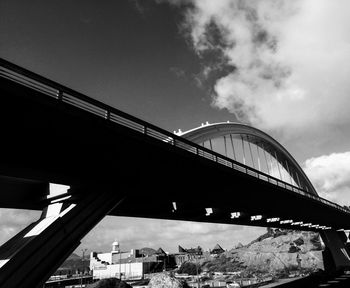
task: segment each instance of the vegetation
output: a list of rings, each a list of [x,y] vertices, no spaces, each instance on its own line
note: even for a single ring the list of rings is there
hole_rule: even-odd
[[[195,263],[190,262],[186,262],[182,264],[178,270],[178,273],[182,274],[195,275],[199,274],[201,273],[201,269],[200,265],[195,264]]]
[[[292,245],[292,242],[288,252],[291,253],[295,253],[300,251],[301,249],[297,246]]]
[[[318,270],[314,268],[301,268],[299,269],[297,265],[288,265],[290,266],[286,267],[283,269],[276,271],[276,273],[275,277],[278,278],[288,278],[290,274],[295,273],[299,274],[299,275],[303,274],[304,275],[308,275],[317,272]]]
[[[297,238],[299,239],[294,240],[294,244],[298,246],[300,246],[304,244],[304,241],[302,237]]]
[[[149,288],[190,288],[186,282],[178,279],[166,273],[160,273],[155,275],[154,275],[149,282],[148,285]]]
[[[242,270],[242,268],[246,268],[240,262],[236,261],[232,258],[222,254],[221,256],[210,261],[204,262],[202,268],[210,272],[234,272]]]
[[[320,239],[320,237],[318,233],[315,233],[310,240],[311,243],[313,244],[314,248],[310,249],[315,251],[319,250],[322,250],[322,245]]]
[[[132,286],[131,286],[125,282],[120,280],[121,279],[113,278],[109,278],[107,279],[103,279],[93,284],[88,285],[87,288],[132,288]]]
[[[249,243],[247,246],[251,245],[257,242],[259,242],[267,238],[271,237],[275,238],[283,235],[287,235],[291,230],[288,230],[276,228],[267,227],[267,232],[264,234],[260,236],[256,239]]]

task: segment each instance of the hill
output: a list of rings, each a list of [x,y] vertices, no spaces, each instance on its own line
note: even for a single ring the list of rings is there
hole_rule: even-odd
[[[54,274],[54,275],[67,274],[73,274],[77,272],[78,271],[88,271],[89,269],[89,264],[90,262],[89,255],[85,256],[84,262],[82,258],[82,257],[74,253],[72,253],[62,264],[57,270]]]
[[[65,260],[68,261],[66,260],[71,260],[75,261],[80,260],[81,262],[82,257],[74,253],[73,253]]]
[[[313,232],[272,229],[268,229],[268,232],[246,245],[241,244],[217,257],[207,257],[201,261],[202,266],[202,270],[212,272],[234,272],[242,270],[264,273],[277,274],[295,270],[314,271],[319,269],[323,269],[322,252],[322,247],[319,235]]]
[[[142,254],[146,256],[150,256],[155,254],[157,252],[156,250],[152,248],[151,248],[146,247],[142,248],[138,251]]]
[[[280,231],[276,234],[272,233],[261,239],[254,241],[247,245],[239,248],[233,249],[227,255],[234,260],[241,262],[243,266],[253,267],[257,270],[262,271],[271,272],[279,270],[292,269],[298,268],[298,267],[312,270],[323,269],[322,250],[321,242],[318,233],[302,231]]]

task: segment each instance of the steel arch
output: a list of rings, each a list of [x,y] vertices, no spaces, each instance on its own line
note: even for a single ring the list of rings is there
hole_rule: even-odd
[[[252,143],[258,146],[262,149],[273,155],[276,155],[277,161],[289,172],[290,166],[296,173],[289,174],[297,184],[299,181],[302,189],[303,188],[313,195],[318,195],[311,182],[295,159],[291,155],[281,144],[266,133],[256,128],[241,123],[231,122],[221,122],[219,123],[207,124],[187,131],[176,134],[197,144],[220,137],[234,134],[241,135],[245,141]]]

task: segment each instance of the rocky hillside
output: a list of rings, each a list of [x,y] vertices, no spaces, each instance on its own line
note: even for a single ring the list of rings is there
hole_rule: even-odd
[[[269,230],[266,234],[256,240],[245,246],[242,246],[231,250],[225,255],[234,261],[238,262],[247,267],[251,267],[261,271],[266,271],[270,272],[278,270],[290,269],[297,268],[300,261],[300,267],[310,269],[323,269],[322,252],[322,248],[319,236],[317,233],[312,232]]]
[[[224,253],[217,257],[211,259],[207,258],[202,260],[202,270],[214,272],[232,272],[241,270],[247,268],[252,271],[265,273],[265,272],[274,274],[282,271],[301,270],[314,271],[312,270],[323,269],[322,252],[322,246],[319,235],[313,232],[306,232],[286,230],[282,231],[278,229],[274,230],[269,228],[268,232],[258,238],[247,245],[240,244],[231,250]]]

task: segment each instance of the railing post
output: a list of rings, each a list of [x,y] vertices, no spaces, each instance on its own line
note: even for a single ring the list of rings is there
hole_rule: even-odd
[[[110,120],[110,116],[111,114],[109,110],[106,110],[106,120]]]
[[[59,101],[63,101],[63,92],[60,90],[58,90],[58,92],[57,96]]]

